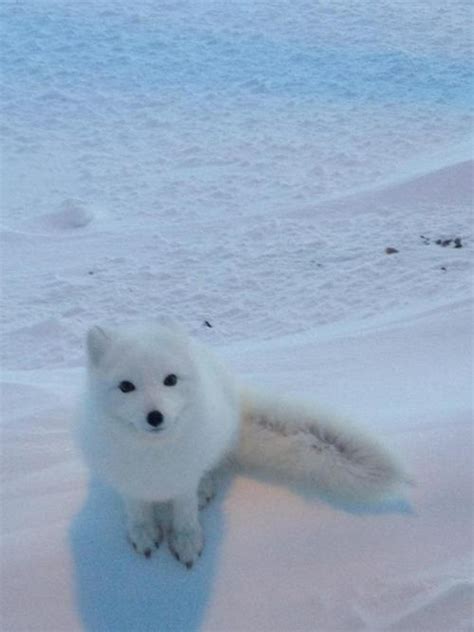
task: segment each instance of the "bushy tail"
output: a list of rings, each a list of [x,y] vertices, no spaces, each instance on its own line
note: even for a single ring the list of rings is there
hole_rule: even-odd
[[[242,391],[242,418],[240,439],[235,456],[240,466],[277,481],[296,486],[302,490],[325,494],[333,498],[349,501],[375,501],[391,496],[401,484],[408,482],[396,460],[374,439],[323,413],[319,414],[312,407],[275,397]]]

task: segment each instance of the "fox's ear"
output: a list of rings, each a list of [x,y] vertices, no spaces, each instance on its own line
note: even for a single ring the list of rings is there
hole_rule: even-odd
[[[99,326],[94,326],[87,332],[87,349],[90,362],[94,365],[98,365],[106,350],[111,343],[112,336],[110,332]]]

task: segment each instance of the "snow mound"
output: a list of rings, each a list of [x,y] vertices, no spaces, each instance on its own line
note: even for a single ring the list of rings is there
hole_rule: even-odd
[[[95,215],[94,211],[86,206],[80,200],[68,199],[62,202],[58,211],[40,217],[37,223],[54,230],[71,230],[84,228],[90,224],[94,219]]]

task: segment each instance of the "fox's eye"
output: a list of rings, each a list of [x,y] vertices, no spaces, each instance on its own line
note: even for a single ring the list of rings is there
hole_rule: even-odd
[[[174,386],[177,382],[178,377],[174,374],[170,374],[166,376],[163,382],[164,385],[169,386]]]
[[[128,381],[123,381],[119,384],[119,388],[123,393],[127,393],[135,390],[135,386],[132,382]]]

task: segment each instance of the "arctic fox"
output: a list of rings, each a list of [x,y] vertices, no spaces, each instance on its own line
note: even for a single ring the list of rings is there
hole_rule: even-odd
[[[179,561],[191,568],[203,549],[203,536],[197,511],[212,495],[212,471],[229,458],[242,466],[309,489],[352,500],[374,500],[389,494],[403,479],[403,473],[395,460],[373,439],[307,406],[243,388],[208,349],[190,337],[178,325],[148,324],[112,328],[92,327],[87,336],[88,362],[87,387],[79,429],[79,439],[86,461],[93,472],[114,487],[124,500],[128,538],[136,551],[148,557],[163,539],[164,533],[158,517],[158,509],[163,502],[171,505],[171,520],[167,535],[169,547]]]

